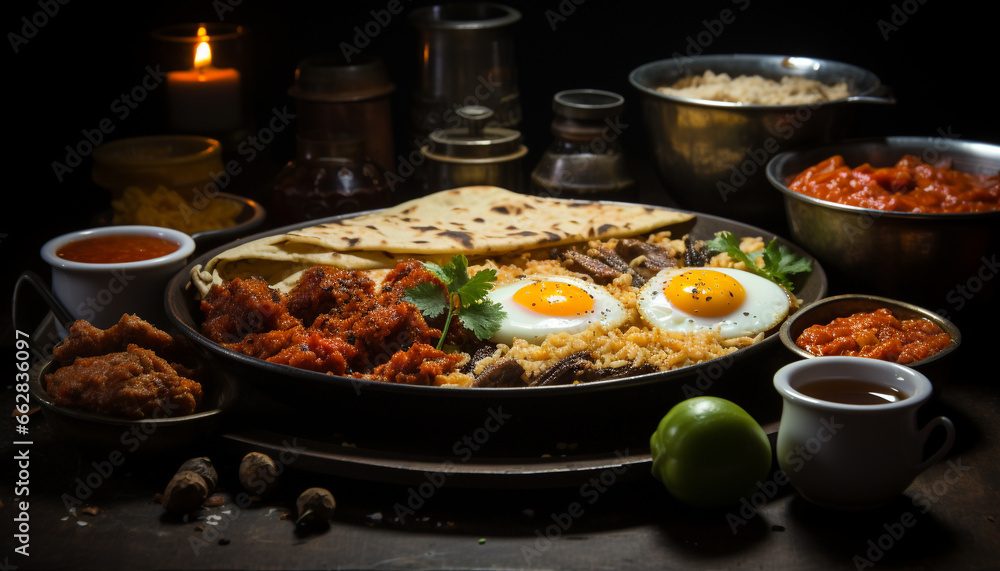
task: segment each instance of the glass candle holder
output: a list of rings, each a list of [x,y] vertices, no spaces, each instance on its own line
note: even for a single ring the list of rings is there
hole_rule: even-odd
[[[165,106],[166,129],[172,133],[209,136],[225,141],[247,128],[250,122],[248,112],[251,107],[249,99],[251,80],[250,76],[247,29],[241,25],[222,23],[185,23],[158,28],[152,32],[153,60],[166,75]]]

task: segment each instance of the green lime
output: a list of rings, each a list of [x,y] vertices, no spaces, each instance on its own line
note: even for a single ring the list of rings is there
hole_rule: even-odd
[[[661,420],[650,441],[653,462],[652,475],[663,483],[669,493],[681,502],[698,507],[723,507],[738,503],[740,499],[753,493],[770,472],[772,457],[771,445],[763,429],[743,408],[728,400],[716,397],[700,396],[677,403]]]

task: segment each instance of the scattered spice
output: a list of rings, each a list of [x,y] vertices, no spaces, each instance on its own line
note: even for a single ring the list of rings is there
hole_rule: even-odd
[[[182,463],[178,470],[168,484],[163,494],[157,494],[155,499],[162,504],[165,510],[172,513],[180,513],[184,514],[196,510],[204,504],[215,489],[218,482],[218,474],[210,459],[206,457],[198,457],[189,459]],[[221,505],[224,501],[220,496],[212,496],[214,505]]]
[[[239,480],[241,484],[247,491],[254,492],[259,496],[264,496],[275,489],[278,483],[279,469],[277,465],[270,456],[259,452],[250,452],[243,458],[239,467]]]
[[[206,457],[200,457],[187,460],[179,467],[178,472],[185,471],[191,471],[197,473],[202,476],[209,488],[207,493],[212,494],[218,483],[218,474],[211,460]]]
[[[336,504],[333,495],[325,488],[314,487],[306,490],[298,497],[296,504],[298,516],[295,523],[299,525],[308,524],[316,524],[325,522],[331,518],[335,510]]]
[[[225,499],[222,495],[211,495],[211,496],[207,498],[203,504],[206,507],[214,507],[219,506],[225,503]]]
[[[200,474],[190,471],[179,471],[169,482],[163,494],[162,503],[165,510],[172,513],[187,513],[198,509],[208,497],[208,485],[205,480]]]

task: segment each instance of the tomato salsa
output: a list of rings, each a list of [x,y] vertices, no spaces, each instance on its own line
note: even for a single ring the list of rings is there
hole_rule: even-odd
[[[789,185],[790,190],[819,199],[843,204],[888,211],[924,213],[950,213],[995,211],[1000,209],[1000,173],[991,175],[970,174],[942,166],[933,166],[912,155],[903,156],[893,167],[876,168],[867,163],[852,169],[840,155],[835,155],[797,175]]]
[[[899,320],[889,309],[880,308],[870,312],[859,312],[849,316],[837,318],[825,325],[813,325],[805,329],[795,341],[798,346],[817,356],[841,355],[866,357],[907,364],[923,360],[939,352],[951,344],[951,336],[933,322],[924,318]]]
[[[100,264],[133,262],[157,258],[171,253],[181,248],[179,243],[162,237],[141,235],[128,235],[121,234],[117,235],[96,236],[73,241],[59,248],[56,252],[56,256],[69,261]]]

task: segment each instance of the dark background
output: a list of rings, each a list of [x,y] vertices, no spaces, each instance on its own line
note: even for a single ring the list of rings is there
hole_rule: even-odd
[[[641,127],[627,131],[623,140],[630,157],[647,158],[635,90],[628,84],[628,73],[638,65],[686,51],[691,40],[728,8],[737,14],[703,53],[766,53],[808,56],[842,61],[869,69],[891,88],[899,103],[892,106],[862,106],[854,135],[936,135],[943,131],[962,139],[1000,142],[996,108],[996,7],[938,0],[879,0],[861,3],[819,3],[712,0],[703,2],[628,2],[608,0],[525,0],[506,3],[520,10],[516,61],[524,119],[521,128],[529,153],[523,164],[530,171],[550,139],[551,95],[568,87],[612,90],[626,96],[625,123]],[[372,18],[371,11],[386,9],[389,1],[303,3],[297,2],[110,2],[94,3],[35,0],[5,3],[3,21],[8,41],[5,50],[6,203],[0,227],[0,253],[5,261],[4,299],[21,269],[33,269],[48,277],[37,251],[45,240],[67,231],[92,225],[94,215],[108,208],[107,195],[89,180],[90,159],[59,182],[53,173],[52,161],[65,161],[66,146],[79,143],[84,129],[94,129],[103,118],[113,118],[115,129],[106,140],[162,132],[162,117],[156,104],[141,105],[123,121],[110,109],[114,100],[140,83],[150,63],[149,32],[165,24],[202,21],[243,23],[250,31],[254,80],[253,117],[261,126],[276,108],[295,108],[286,91],[293,81],[297,61],[310,54],[339,51]],[[417,54],[414,31],[404,15],[425,2],[400,0],[405,12],[392,18],[362,51],[382,58],[397,88],[391,97],[399,152],[412,141],[407,132]],[[286,129],[232,188],[255,197],[265,197],[271,178],[294,152],[294,129]],[[11,34],[24,34],[24,19],[46,22],[14,52]],[[46,7],[59,10],[54,16],[36,16]]]

